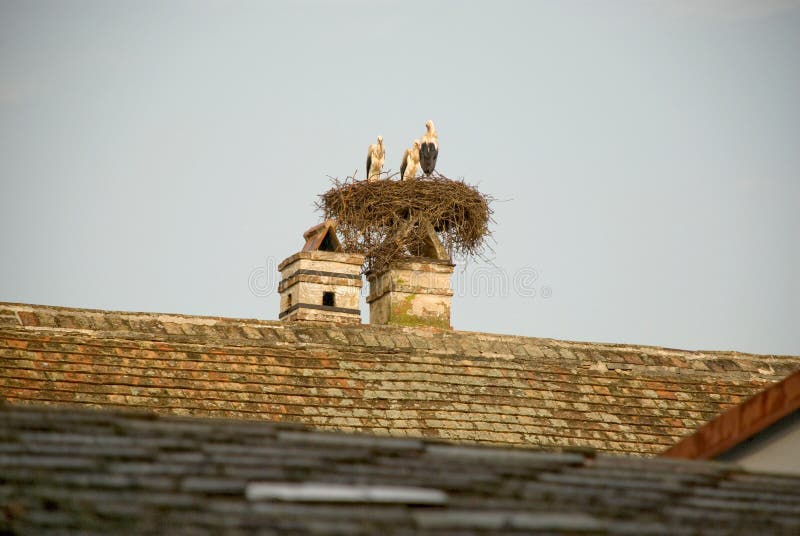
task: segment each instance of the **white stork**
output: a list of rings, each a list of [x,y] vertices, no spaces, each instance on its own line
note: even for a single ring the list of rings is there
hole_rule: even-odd
[[[426,121],[426,134],[421,138],[420,157],[420,163],[423,171],[426,175],[430,175],[435,169],[439,148],[438,135],[432,120]]]
[[[379,179],[384,164],[385,156],[385,149],[383,143],[383,138],[379,135],[377,138],[377,144],[373,144],[369,146],[368,151],[366,167],[367,171],[367,180],[371,182]]]
[[[420,160],[420,140],[416,139],[413,143],[412,147],[404,151],[401,167],[401,180],[415,179],[417,170]]]

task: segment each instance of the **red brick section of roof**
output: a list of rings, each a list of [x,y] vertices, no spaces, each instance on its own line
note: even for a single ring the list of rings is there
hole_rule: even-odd
[[[756,394],[741,404],[731,408],[703,426],[693,434],[685,438],[662,454],[665,457],[693,459],[711,459],[727,451],[800,408],[800,370],[779,382]]]
[[[796,357],[750,355],[731,352],[692,352],[640,346],[582,343],[522,337],[367,325],[342,326],[140,313],[128,313],[0,303],[0,393],[8,402],[143,408],[165,414],[244,418],[303,423],[319,429],[497,444],[554,447],[588,447],[616,453],[657,454],[716,415],[799,368]]]

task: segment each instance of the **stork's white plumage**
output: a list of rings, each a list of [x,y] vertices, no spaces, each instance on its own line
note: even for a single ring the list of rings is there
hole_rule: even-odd
[[[383,138],[379,135],[377,138],[377,144],[373,144],[369,146],[368,151],[366,169],[367,167],[367,180],[371,182],[379,179],[384,164],[385,156],[385,149],[383,143]]]
[[[415,179],[417,170],[420,160],[420,140],[416,139],[413,143],[412,147],[404,151],[401,167],[401,180]]]
[[[420,163],[424,173],[429,176],[435,169],[439,149],[438,134],[432,120],[426,121],[426,133],[421,139],[420,154]]]

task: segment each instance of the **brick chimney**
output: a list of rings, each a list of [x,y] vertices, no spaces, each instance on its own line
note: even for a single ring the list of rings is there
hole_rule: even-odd
[[[370,306],[370,323],[409,326],[427,326],[450,330],[450,306],[453,293],[450,280],[455,266],[448,260],[439,260],[419,257],[395,262],[382,271],[367,273],[370,289],[370,293],[367,300]]]
[[[318,321],[340,323],[361,323],[359,303],[362,284],[361,268],[364,262],[364,256],[342,252],[340,243],[335,233],[335,222],[329,220],[310,229],[304,233],[306,243],[302,250],[281,262],[278,268],[281,274],[281,280],[278,287],[280,298],[280,309],[279,318],[284,321]]]
[[[370,324],[388,324],[406,326],[427,326],[450,330],[450,310],[452,294],[451,281],[454,265],[431,226],[427,223],[424,241],[412,252],[415,256],[393,262],[381,270],[367,273],[370,289],[370,293],[367,300],[370,306]]]

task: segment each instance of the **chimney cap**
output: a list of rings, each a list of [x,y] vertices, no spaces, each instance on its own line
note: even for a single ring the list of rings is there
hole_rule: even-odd
[[[302,249],[303,252],[314,251],[325,251],[338,252],[342,251],[342,246],[336,234],[336,223],[332,218],[312,227],[303,233],[303,238],[307,241]]]

